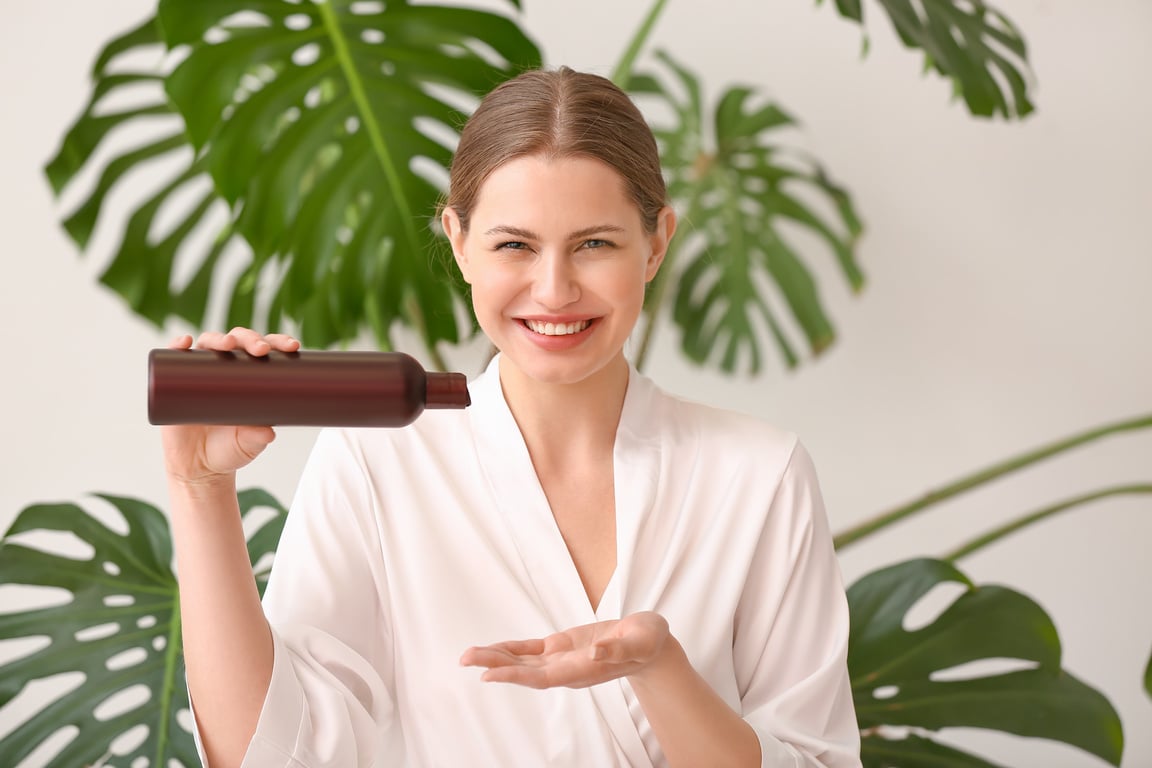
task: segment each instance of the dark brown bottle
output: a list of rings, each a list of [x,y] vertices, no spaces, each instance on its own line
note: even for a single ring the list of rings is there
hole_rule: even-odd
[[[426,409],[461,409],[471,404],[465,376],[460,373],[426,372],[417,360],[406,354],[391,352],[332,351],[273,352],[260,358],[243,352],[155,349],[149,354],[148,397],[149,422],[153,424],[201,424],[400,427],[410,423]]]

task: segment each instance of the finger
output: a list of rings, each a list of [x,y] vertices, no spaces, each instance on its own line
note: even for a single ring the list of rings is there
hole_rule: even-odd
[[[615,632],[611,635],[594,641],[589,648],[589,657],[595,661],[615,664],[647,661],[654,653],[654,648],[657,644],[657,637],[645,632],[626,632],[619,635]]]
[[[507,641],[486,646],[488,648],[501,650],[514,655],[538,655],[545,652],[545,639],[528,639],[522,640]]]
[[[291,352],[298,351],[301,345],[300,341],[293,337],[286,334],[273,333],[275,334],[268,334],[264,336],[265,341],[274,349],[283,352]]]
[[[270,426],[244,426],[236,429],[236,444],[242,454],[250,460],[255,459],[275,438],[275,432]]]
[[[168,345],[168,349],[189,349],[193,343],[193,337],[187,333],[172,340]]]
[[[514,654],[501,649],[488,647],[486,648],[470,648],[462,655],[460,662],[462,666],[499,667],[514,665],[533,664],[540,664],[540,656]]]
[[[229,351],[235,349],[238,343],[238,339],[230,334],[209,331],[201,333],[197,339],[195,345],[197,348],[218,351]]]
[[[536,689],[544,689],[552,687],[547,672],[540,668],[517,666],[507,666],[503,667],[490,668],[481,675],[481,679],[485,682],[508,683]]]
[[[258,356],[266,355],[273,347],[271,343],[265,339],[265,337],[251,329],[240,327],[235,327],[227,334],[236,338],[239,346],[251,355]]]

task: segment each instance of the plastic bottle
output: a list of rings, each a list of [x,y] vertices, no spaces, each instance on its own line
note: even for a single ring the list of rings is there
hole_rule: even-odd
[[[148,378],[148,415],[151,424],[199,424],[398,427],[409,424],[426,409],[461,409],[471,404],[465,375],[458,373],[426,372],[417,360],[406,354],[391,352],[327,351],[274,352],[258,357],[243,352],[155,349],[149,353]]]

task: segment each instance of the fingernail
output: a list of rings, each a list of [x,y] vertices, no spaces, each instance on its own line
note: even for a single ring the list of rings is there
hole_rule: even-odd
[[[606,655],[605,649],[601,646],[592,646],[590,654],[591,659],[596,661],[603,660]]]

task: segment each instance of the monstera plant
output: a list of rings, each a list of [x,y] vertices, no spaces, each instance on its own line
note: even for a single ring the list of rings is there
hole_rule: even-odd
[[[398,328],[414,331],[430,360],[475,331],[461,287],[435,255],[442,248],[433,220],[460,124],[481,94],[518,71],[541,65],[541,52],[516,22],[517,0],[509,0],[508,14],[395,0],[158,0],[155,17],[107,44],[94,65],[92,96],[45,170],[57,195],[98,164],[96,182],[62,224],[83,251],[99,222],[117,218],[109,196],[122,185],[136,196],[101,281],[157,326],[175,317],[200,328],[239,325],[292,329],[311,347],[344,343],[369,330],[380,349],[394,349]],[[649,296],[637,364],[642,366],[654,333],[670,326],[688,358],[729,370],[757,371],[769,357],[791,367],[829,347],[836,335],[808,262],[832,255],[851,290],[865,284],[854,250],[862,228],[849,195],[818,162],[787,146],[790,114],[743,85],[730,86],[712,99],[688,66],[666,51],[645,55],[647,39],[667,0],[655,0],[612,76],[664,117],[653,120],[674,204],[686,222]],[[194,764],[181,662],[178,598],[164,513],[143,501],[103,494],[96,504],[119,521],[72,503],[29,505],[0,541],[0,583],[63,589],[64,602],[0,615],[0,642],[19,643],[15,658],[0,665],[0,708],[37,680],[54,678],[60,694],[0,739],[0,765],[15,765],[64,730],[66,743],[53,765],[165,766]],[[979,727],[1062,741],[1118,764],[1123,744],[1118,716],[1102,695],[1062,670],[1057,633],[1039,605],[1006,587],[975,586],[949,561],[911,560],[863,577],[849,592],[853,621],[849,661],[868,768],[993,765],[936,738],[943,727]],[[1030,113],[1024,39],[1003,15],[978,0],[877,0],[905,45],[923,52],[927,69],[943,75],[974,115],[1016,118]],[[263,491],[245,491],[241,508],[254,519],[249,553],[262,581],[285,510]],[[837,539],[841,547],[997,475],[991,471],[885,515]],[[907,612],[938,584],[960,585],[964,593],[926,627],[906,627]],[[973,661],[1015,659],[1005,673],[957,674]],[[789,235],[799,227],[817,236],[818,253],[804,252]],[[842,17],[861,23],[864,10],[859,0],[835,0]],[[148,138],[101,155],[126,128]],[[1048,510],[985,536],[985,543],[1053,512]],[[1050,450],[1005,463],[1000,474],[1053,454]],[[158,180],[151,190],[125,182],[139,170]],[[63,531],[72,537],[68,552],[44,544]],[[225,297],[218,312],[209,296]]]

